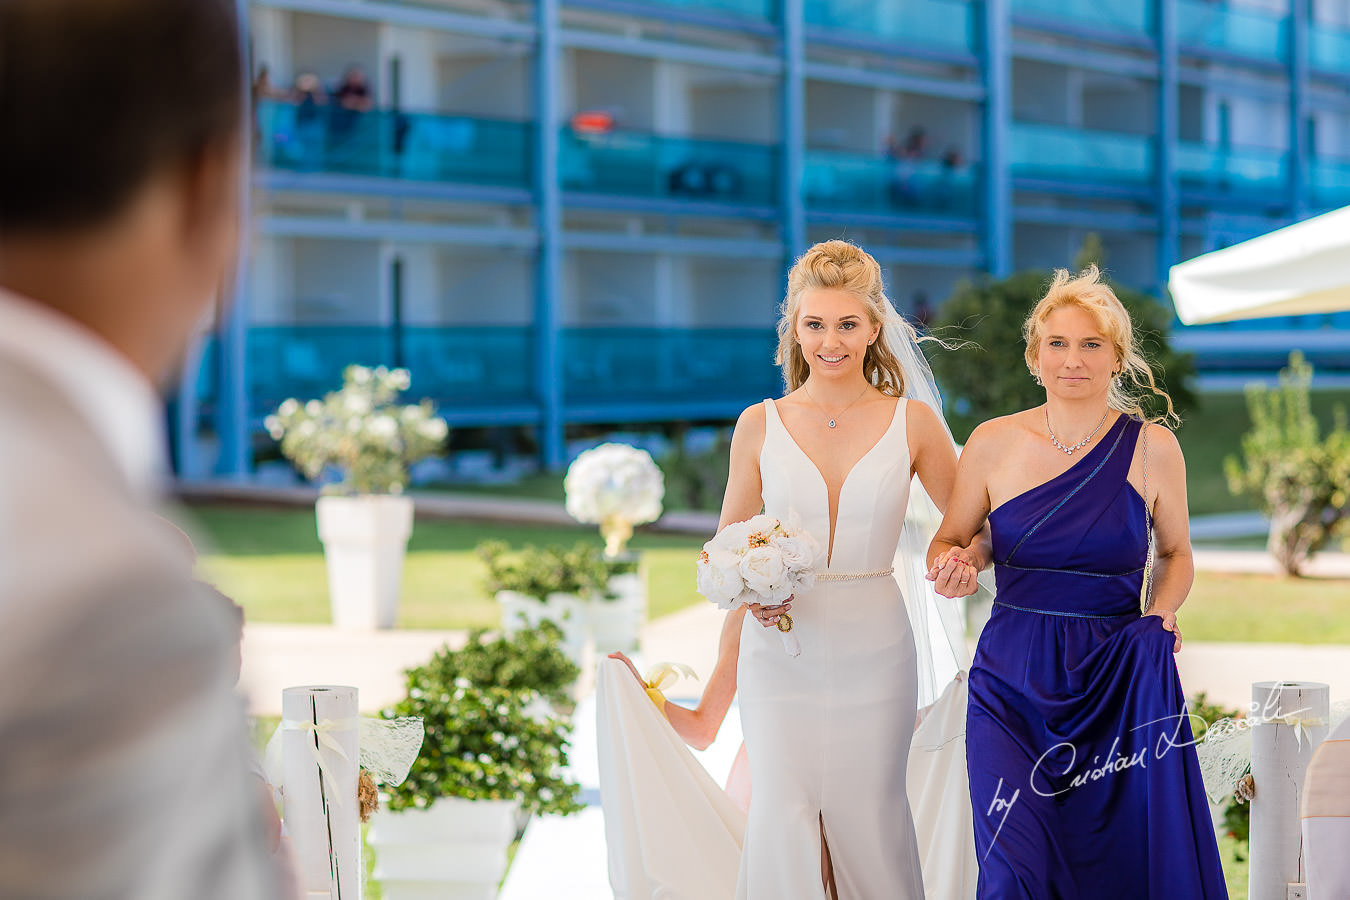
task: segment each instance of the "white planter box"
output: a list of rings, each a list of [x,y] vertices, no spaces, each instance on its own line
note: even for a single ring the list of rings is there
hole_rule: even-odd
[[[615,651],[631,652],[637,649],[639,630],[643,620],[640,611],[621,598],[613,600],[592,599],[589,604],[589,616],[591,633],[597,658]]]
[[[495,596],[501,607],[501,620],[503,633],[510,637],[523,627],[535,627],[543,621],[551,621],[563,631],[562,647],[565,653],[575,662],[582,664],[587,640],[588,617],[585,603],[575,595],[558,593],[550,594],[544,603],[533,597],[511,591],[500,591]]]
[[[516,833],[517,801],[469,801],[456,798],[440,798],[428,810],[378,811],[367,836],[376,857],[372,878],[380,882],[385,900],[494,900],[507,867],[507,850]]]
[[[363,495],[359,496],[323,496],[316,503],[318,535],[324,547],[333,623],[340,627],[371,629],[393,627],[396,616],[406,546],[413,526],[413,500],[402,495]]]
[[[648,609],[648,598],[645,571],[639,562],[638,571],[614,576],[610,579],[608,590],[615,598],[611,600],[593,599],[589,605],[591,631],[597,657],[616,651],[631,652],[638,649],[640,629],[647,619]],[[629,555],[632,560],[637,561],[637,557]]]

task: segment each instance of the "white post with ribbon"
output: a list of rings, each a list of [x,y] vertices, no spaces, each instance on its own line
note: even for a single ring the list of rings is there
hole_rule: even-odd
[[[1330,708],[1328,684],[1297,682],[1258,682],[1252,684],[1251,771],[1255,791],[1251,805],[1249,895],[1252,900],[1290,897],[1290,888],[1303,883],[1300,806],[1305,774],[1314,752],[1328,732]]]
[[[359,750],[358,689],[344,686],[304,686],[283,689],[281,735],[283,767],[284,819],[297,851],[304,894],[310,900],[360,900],[362,879],[359,809],[357,797]]]

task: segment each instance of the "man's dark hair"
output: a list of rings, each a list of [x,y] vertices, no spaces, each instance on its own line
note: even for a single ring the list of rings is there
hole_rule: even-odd
[[[94,227],[117,215],[151,176],[239,133],[243,100],[238,28],[232,0],[3,0],[0,4],[0,235]]]

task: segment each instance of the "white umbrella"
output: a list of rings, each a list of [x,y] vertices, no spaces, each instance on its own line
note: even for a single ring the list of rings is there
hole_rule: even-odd
[[[1169,287],[1180,320],[1187,325],[1252,318],[1323,313],[1350,310],[1350,207],[1346,207],[1190,260],[1171,267]]]

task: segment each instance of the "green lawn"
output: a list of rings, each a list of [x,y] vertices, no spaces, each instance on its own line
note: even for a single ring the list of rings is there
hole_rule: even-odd
[[[326,575],[312,508],[282,508],[212,504],[192,506],[190,528],[202,547],[201,569],[206,577],[243,606],[249,621],[320,623],[329,621]],[[601,545],[597,530],[428,519],[417,522],[409,547],[398,621],[400,627],[414,629],[494,627],[500,622],[497,604],[481,588],[485,569],[472,551],[480,541],[492,538],[515,544],[571,544],[585,540]],[[639,533],[630,544],[642,553],[648,571],[651,615],[657,618],[700,600],[694,589],[693,567],[702,537]]]
[[[192,508],[198,534],[205,538],[202,568],[207,577],[243,605],[250,621],[317,623],[329,622],[326,577],[312,509],[201,505]],[[1285,579],[1272,576],[1201,573],[1181,615],[1189,641],[1350,643],[1350,579]],[[497,606],[481,587],[483,567],[471,550],[481,540],[494,537],[511,543],[568,544],[581,540],[600,542],[592,529],[423,520],[415,528],[406,565],[399,623],[403,628],[444,628],[495,627],[499,619]],[[701,537],[639,533],[632,545],[643,552],[647,567],[652,617],[659,617],[701,601],[693,586],[693,566]]]
[[[1266,575],[1243,575],[1205,572],[1197,574],[1195,585],[1180,613],[1180,620],[1187,640],[1200,641],[1330,644],[1350,644],[1350,580],[1322,578],[1293,579]]]
[[[1241,437],[1251,428],[1245,398],[1241,392],[1204,394],[1200,398],[1200,408],[1190,413],[1176,433],[1187,459],[1189,507],[1193,514],[1249,510],[1255,507],[1252,500],[1229,493],[1223,470],[1223,461],[1226,456],[1240,454]],[[1338,404],[1350,411],[1350,390],[1318,390],[1312,393],[1313,410],[1325,428],[1329,428],[1333,420],[1333,411]]]

